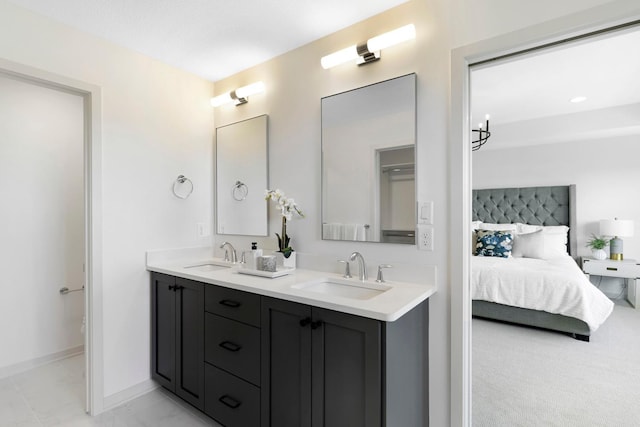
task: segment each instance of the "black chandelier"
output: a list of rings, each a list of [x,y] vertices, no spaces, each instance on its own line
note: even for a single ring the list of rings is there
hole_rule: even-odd
[[[489,117],[488,113],[485,117],[486,121],[486,126],[483,130],[483,124],[479,123],[478,129],[472,129],[472,132],[478,134],[478,139],[472,141],[472,151],[476,151],[480,149],[487,141],[491,135],[489,128]]]

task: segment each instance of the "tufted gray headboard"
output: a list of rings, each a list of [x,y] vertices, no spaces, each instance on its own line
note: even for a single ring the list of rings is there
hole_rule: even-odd
[[[472,219],[490,223],[514,223],[518,222],[536,225],[566,225],[570,227],[568,239],[568,246],[569,254],[576,258],[577,251],[576,215],[575,211],[576,185],[562,186],[529,187],[517,188],[485,189],[472,190]]]

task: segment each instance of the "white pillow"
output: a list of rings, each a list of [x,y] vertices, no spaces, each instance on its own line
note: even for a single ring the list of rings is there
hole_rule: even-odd
[[[566,238],[566,236],[569,230],[568,226],[561,225],[559,226],[543,226],[542,228],[546,233],[553,234],[564,234]]]
[[[535,232],[540,230],[544,227],[540,225],[532,225],[520,223],[516,223],[517,230],[516,228],[516,230],[518,234],[526,234]]]
[[[542,229],[531,233],[518,234],[514,237],[512,253],[512,257],[517,258],[522,257],[544,259],[544,239]]]
[[[502,224],[488,223],[481,223],[479,228],[480,230],[499,231],[511,231],[515,233],[517,231],[517,227],[516,224],[506,223]]]
[[[567,235],[568,227],[564,226],[550,226],[531,233],[519,234],[515,236],[513,244],[512,257],[520,257],[544,259],[550,259],[567,256]]]

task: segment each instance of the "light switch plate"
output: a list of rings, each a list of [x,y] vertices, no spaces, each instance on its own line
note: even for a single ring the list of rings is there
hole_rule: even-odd
[[[207,223],[206,223],[201,222],[196,224],[196,233],[198,238],[202,238],[207,237],[210,235],[209,226],[208,228]]]
[[[433,225],[433,201],[428,201],[424,202],[417,202],[417,223],[422,224]]]

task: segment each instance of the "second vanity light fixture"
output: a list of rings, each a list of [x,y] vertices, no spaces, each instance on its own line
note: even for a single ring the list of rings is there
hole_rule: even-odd
[[[234,102],[236,106],[247,103],[249,96],[260,93],[265,91],[265,87],[263,82],[259,81],[239,88],[221,95],[215,97],[211,99],[211,105],[214,107],[218,107],[229,103]]]
[[[402,27],[369,39],[365,42],[357,44],[330,54],[321,58],[321,66],[326,69],[351,61],[355,61],[359,66],[380,59],[380,51],[385,48],[416,38],[415,26],[411,23]]]

